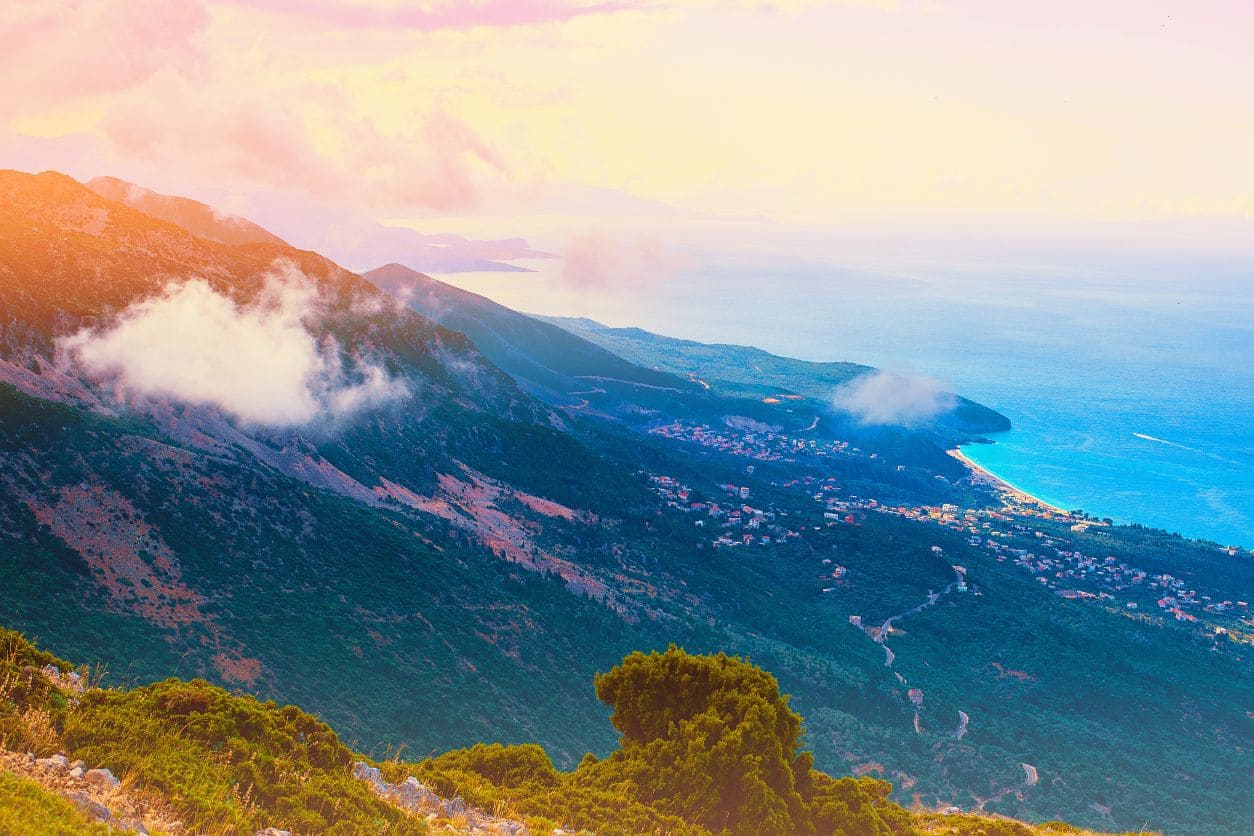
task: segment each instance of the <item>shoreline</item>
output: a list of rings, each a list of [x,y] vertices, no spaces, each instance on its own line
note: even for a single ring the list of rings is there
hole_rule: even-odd
[[[962,463],[971,471],[973,477],[990,485],[1000,492],[1023,504],[1034,505],[1053,513],[1070,517],[1070,511],[1054,505],[1015,486],[986,468],[975,462],[963,453],[960,446],[946,451],[947,454]]]

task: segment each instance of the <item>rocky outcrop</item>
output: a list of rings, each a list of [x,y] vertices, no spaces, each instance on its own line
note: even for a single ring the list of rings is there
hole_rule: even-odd
[[[90,819],[122,832],[148,834],[150,830],[173,834],[187,833],[185,826],[168,808],[164,800],[123,787],[122,782],[107,768],[89,768],[80,760],[71,761],[64,753],[37,759],[33,753],[22,754],[0,750],[0,768],[34,781],[46,790],[63,797]]]
[[[469,806],[460,796],[449,799],[442,798],[412,775],[396,785],[385,781],[380,770],[360,761],[353,764],[352,772],[355,777],[368,783],[377,795],[401,809],[426,818],[433,824],[440,822],[454,832],[477,834],[488,836],[530,836],[526,825],[519,821],[492,816]]]

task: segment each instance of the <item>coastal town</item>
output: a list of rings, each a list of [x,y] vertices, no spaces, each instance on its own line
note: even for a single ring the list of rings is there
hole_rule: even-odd
[[[762,462],[794,462],[803,457],[816,458],[855,457],[861,455],[861,451],[844,441],[792,436],[763,428],[750,431],[739,431],[734,427],[714,428],[707,424],[697,424],[678,420],[650,430],[652,435],[705,447],[724,454],[749,458]],[[877,454],[870,454],[868,458],[877,458]]]
[[[997,501],[990,507],[961,507],[955,504],[922,505],[892,504],[851,494],[837,476],[816,475],[812,469],[792,480],[770,482],[771,487],[797,490],[814,502],[814,519],[754,498],[754,463],[743,466],[744,484],[720,484],[716,496],[704,496],[669,475],[649,474],[653,488],[668,510],[690,517],[693,525],[707,532],[707,544],[716,549],[769,548],[810,536],[814,531],[841,525],[858,525],[870,514],[889,515],[960,535],[967,545],[999,563],[1013,565],[1062,598],[1117,608],[1133,616],[1151,613],[1200,629],[1207,635],[1226,637],[1230,628],[1254,628],[1248,600],[1209,594],[1192,586],[1185,577],[1140,566],[1126,555],[1122,559],[1088,545],[1080,545],[1081,535],[1107,533],[1110,523],[1057,509],[1003,484],[959,454],[955,457],[972,469],[971,484],[988,490]],[[834,470],[841,459],[876,458],[838,440],[805,439],[774,432],[673,422],[651,431],[657,436],[709,448],[720,454],[759,463],[819,463],[830,459]],[[844,567],[826,560],[824,578],[836,582],[845,576]],[[1240,556],[1235,548],[1224,552],[1236,559]]]
[[[1034,520],[1062,524],[1068,532],[1083,533],[1095,527],[1105,527],[1107,523],[1079,520],[1067,514],[1013,501],[1000,509],[961,509],[953,505],[910,507],[873,506],[871,510],[950,529],[963,535],[969,544],[1003,563],[1011,562],[1061,597],[1076,600],[1108,602],[1131,611],[1153,606],[1178,622],[1199,622],[1199,616],[1230,616],[1252,627],[1247,600],[1218,599],[1192,588],[1184,579],[1168,573],[1153,573],[1110,555],[1089,554],[1053,529],[1047,532],[1033,524]],[[1227,635],[1227,627],[1212,625],[1216,635]]]

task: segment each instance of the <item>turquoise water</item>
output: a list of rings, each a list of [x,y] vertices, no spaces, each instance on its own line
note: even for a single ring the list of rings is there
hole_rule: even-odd
[[[753,343],[774,352],[815,360],[844,359],[933,376],[955,389],[1008,415],[1015,427],[991,445],[964,448],[973,460],[1024,490],[1057,505],[1254,549],[1254,276],[1233,265],[1212,265],[1195,273],[1153,265],[1049,273],[1013,267],[978,273],[897,277],[808,266],[742,265],[717,267],[642,293],[626,310],[584,312],[695,340]]]
[[[1217,541],[1254,547],[1254,292],[1237,279],[1204,285],[1169,279],[1085,279],[1073,276],[950,276],[927,281],[891,281],[848,275],[828,280],[805,271],[777,284],[787,302],[763,303],[751,284],[741,289],[753,315],[738,318],[742,336],[776,350],[815,359],[847,358],[936,376],[962,393],[1002,411],[1015,425],[993,445],[969,446],[965,451],[976,462],[1020,488],[1054,504]],[[723,282],[724,297],[740,283]],[[818,290],[823,285],[835,290],[835,298]],[[720,316],[720,332],[732,322]]]

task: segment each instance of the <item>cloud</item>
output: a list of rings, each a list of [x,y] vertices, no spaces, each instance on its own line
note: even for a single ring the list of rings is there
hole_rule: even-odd
[[[486,184],[499,182],[510,170],[502,154],[465,121],[439,104],[415,116],[398,130],[384,130],[372,115],[351,115],[351,102],[333,86],[309,80],[277,97],[271,91],[241,87],[226,80],[208,83],[176,74],[165,74],[126,94],[116,96],[97,127],[122,156],[179,165],[195,159],[198,169],[247,184],[294,188],[323,199],[356,202],[379,212],[423,208],[443,211],[474,207]]]
[[[429,32],[443,30],[465,30],[484,27],[502,28],[560,23],[580,17],[655,7],[656,3],[625,0],[598,2],[581,2],[577,0],[438,0],[422,3],[404,3],[371,1],[346,3],[341,0],[247,0],[247,7],[301,17],[322,26],[339,30],[378,29]],[[245,0],[233,0],[243,5]]]
[[[635,11],[665,11],[685,7],[731,6],[752,11],[798,11],[827,4],[832,0],[433,0],[421,3],[386,0],[360,0],[353,2],[338,0],[226,0],[232,3],[301,19],[315,26],[338,30],[375,30],[429,32],[446,30],[461,31],[480,28],[508,28],[562,23],[584,17]],[[894,9],[900,8],[900,0],[839,0],[844,3]]]
[[[956,397],[945,390],[938,381],[926,377],[902,375],[886,371],[876,371],[858,377],[839,387],[834,395],[834,404],[837,409],[853,414],[861,423],[869,425],[897,425],[912,426],[929,420],[954,408],[956,404]]]
[[[652,238],[617,239],[598,234],[587,234],[571,237],[564,251],[560,277],[567,284],[586,289],[619,289],[649,286],[672,277],[682,271],[690,261],[686,257]]]
[[[199,39],[208,26],[209,16],[202,4],[195,2],[169,2],[165,0],[7,0],[0,9],[0,73],[5,79],[6,94],[0,107],[0,117],[31,109],[58,107],[75,97],[114,93],[131,87],[166,69],[193,70],[204,58]]]
[[[0,98],[0,126],[27,132],[57,133],[68,123],[106,139],[109,155],[185,177],[192,159],[202,182],[272,186],[335,201],[368,206],[374,215],[419,209],[460,210],[476,205],[483,190],[506,183],[511,172],[502,152],[438,98],[405,103],[406,120],[394,119],[395,100],[383,105],[322,76],[321,55],[298,53],[280,58],[260,49],[254,53],[225,51],[206,4],[195,0],[8,0],[0,5],[0,77],[5,78],[5,95]],[[456,19],[480,8],[490,18],[512,3],[465,4],[437,3],[424,13]],[[353,14],[353,5],[325,3],[310,13]],[[404,6],[358,6],[376,15],[408,14]],[[63,154],[44,167],[72,168],[76,154]],[[90,177],[106,172],[96,169],[79,172]],[[296,11],[300,3],[275,5]]]
[[[169,284],[160,294],[130,305],[111,325],[97,330],[85,329],[59,342],[60,357],[96,377],[112,381],[120,392],[215,406],[249,423],[278,427],[302,426],[318,419],[337,419],[408,394],[407,386],[374,363],[358,360],[350,371],[333,339],[319,340],[310,328],[321,318],[323,304],[312,281],[289,264],[276,266],[255,300],[241,304],[199,279]]]

